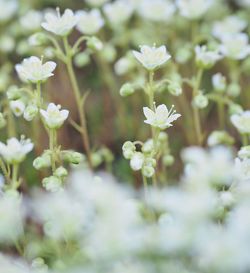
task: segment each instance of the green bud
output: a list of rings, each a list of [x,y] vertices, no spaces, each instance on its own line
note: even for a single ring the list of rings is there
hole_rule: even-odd
[[[241,92],[241,88],[239,84],[237,83],[231,83],[228,87],[227,94],[230,96],[235,97],[239,96],[239,95]]]
[[[181,85],[177,82],[172,81],[168,86],[168,89],[169,93],[175,96],[180,96],[182,93],[182,89]]]
[[[208,98],[200,92],[199,94],[194,97],[193,101],[193,105],[198,108],[201,109],[206,108],[208,104]]]
[[[24,112],[24,116],[23,114],[25,120],[30,121],[32,121],[38,113],[39,110],[37,106],[33,104],[31,104],[27,106]]]
[[[87,41],[87,47],[95,51],[99,51],[103,49],[103,44],[101,40],[94,36],[92,37],[90,37]]]
[[[106,60],[105,61],[110,63],[114,61],[116,57],[116,51],[114,47],[110,45],[105,45],[102,50],[101,53],[102,57]]]
[[[114,156],[110,150],[107,148],[105,147],[101,149],[100,152],[101,153],[103,157],[106,162],[110,162],[114,161]]]
[[[209,146],[214,146],[223,144],[224,145],[233,145],[234,141],[234,138],[229,135],[226,131],[213,131],[209,136],[207,142]]]
[[[3,113],[0,112],[0,129],[4,128],[5,127],[7,123],[5,118],[4,117]]]
[[[168,140],[168,136],[166,132],[160,132],[159,137],[158,135],[158,140],[161,142],[166,142]]]
[[[47,177],[43,179],[42,184],[44,188],[48,191],[53,192],[57,192],[61,189],[62,183],[61,179],[56,176],[49,176],[51,177]]]
[[[143,176],[150,178],[151,177],[155,174],[155,169],[153,167],[149,166],[145,166],[142,168],[142,172]]]
[[[74,59],[74,63],[77,67],[81,67],[80,68],[85,66],[89,64],[90,63],[90,59],[89,55],[85,52],[80,52],[82,53],[78,53],[75,57]]]
[[[163,164],[166,166],[172,166],[174,164],[174,160],[175,161],[173,156],[168,154],[169,155],[164,155],[163,158]]]
[[[131,142],[131,141],[127,141],[123,144],[122,148],[124,157],[127,159],[131,159],[134,154],[136,150],[136,148],[134,144],[134,143]]]
[[[84,159],[84,156],[80,153],[73,151],[64,151],[63,153],[63,157],[64,161],[65,161],[72,164],[77,164],[81,163]]]
[[[120,90],[120,94],[123,98],[124,97],[128,96],[134,93],[135,91],[135,89],[131,83],[126,83],[123,85],[122,86]]]
[[[43,155],[36,158],[33,162],[33,167],[37,170],[39,170],[43,168],[47,168],[51,166],[51,159],[49,154],[48,153],[44,153]]]
[[[7,96],[8,100],[17,100],[21,98],[22,97],[22,93],[18,87],[14,85],[13,85],[9,87],[6,93],[7,93]]]
[[[144,166],[156,167],[156,160],[155,159],[150,157],[146,157],[144,161]]]
[[[234,104],[230,104],[229,107],[229,114],[231,115],[235,114],[239,114],[243,112],[243,109],[241,105],[233,103]]]
[[[150,139],[146,141],[142,147],[142,152],[145,153],[151,153],[154,149],[154,143],[152,139]]]
[[[63,167],[61,166],[55,170],[54,175],[55,176],[59,177],[60,178],[64,178],[68,175],[68,171]]]
[[[29,37],[28,41],[31,46],[41,46],[47,44],[48,40],[47,36],[43,32],[40,32],[36,33]]]
[[[96,153],[92,153],[91,157],[92,163],[94,167],[98,167],[103,161],[101,154],[98,152],[94,152]]]

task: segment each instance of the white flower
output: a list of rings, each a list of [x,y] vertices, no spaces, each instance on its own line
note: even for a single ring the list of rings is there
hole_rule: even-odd
[[[99,7],[103,5],[105,3],[109,1],[110,0],[86,0],[87,3],[91,6],[95,7]]]
[[[22,63],[15,66],[17,72],[19,77],[22,81],[27,82],[35,83],[42,82],[46,80],[50,77],[54,75],[52,72],[54,71],[56,67],[56,63],[51,61],[47,62],[43,64],[41,59],[37,58],[39,57],[32,56],[32,57],[24,59]]]
[[[7,140],[7,144],[0,142],[0,153],[6,162],[13,164],[22,162],[25,158],[26,154],[30,152],[33,148],[33,143],[31,143],[30,139],[26,139],[26,140],[23,138],[22,137],[20,141],[15,138],[11,138]]]
[[[221,53],[230,59],[241,60],[245,58],[250,54],[250,50],[249,39],[246,33],[239,33],[235,34],[223,36],[222,40],[222,44],[220,48]]]
[[[250,132],[250,111],[246,111],[238,114],[235,114],[231,116],[231,121],[236,128],[237,128],[239,132],[243,134],[245,133],[249,134]]]
[[[23,114],[25,109],[25,105],[23,101],[21,100],[13,100],[15,101],[10,101],[10,107],[15,116],[19,117]]]
[[[222,56],[218,51],[214,51],[208,50],[207,46],[205,45],[199,46],[199,45],[195,47],[196,61],[197,65],[207,69],[212,67],[216,62],[222,58]]]
[[[26,14],[22,16],[20,20],[20,24],[24,30],[30,31],[34,31],[39,29],[40,28],[43,17],[42,13],[40,11],[32,10],[31,10],[26,13]]]
[[[46,111],[42,109],[41,108],[40,113],[49,129],[57,129],[61,127],[64,121],[68,118],[69,112],[68,110],[61,110],[60,111],[61,107],[60,105],[55,105],[54,103],[50,103],[48,106]]]
[[[145,46],[141,46],[140,52],[136,51],[133,51],[133,53],[135,57],[146,69],[150,70],[154,70],[168,61],[171,57],[167,51],[166,47],[165,46],[161,46],[157,48],[155,46],[151,47],[144,45]]]
[[[244,20],[234,15],[227,17],[221,21],[215,22],[212,30],[212,34],[217,38],[221,40],[224,36],[229,35],[240,33],[242,31],[247,27],[247,22]]]
[[[176,4],[180,11],[180,14],[184,17],[190,19],[197,19],[203,16],[211,6],[212,5],[214,1],[212,0],[177,0]]]
[[[151,110],[151,109],[147,107],[143,107],[143,111],[146,118],[145,123],[149,124],[154,127],[157,127],[163,130],[173,125],[171,123],[176,120],[181,116],[180,114],[176,114],[176,112],[174,109],[174,105],[169,111],[166,106],[167,105],[161,104],[155,109],[155,112]]]
[[[18,8],[18,1],[14,0],[7,0],[9,1],[4,0],[0,0],[0,8],[1,6],[0,13],[0,22],[4,22],[10,19],[16,12]]]
[[[212,80],[213,88],[217,91],[221,92],[225,91],[226,87],[226,78],[220,73],[218,73],[212,76]]]
[[[45,14],[45,18],[46,22],[42,23],[41,26],[46,30],[60,36],[67,36],[73,29],[77,23],[77,18],[74,14],[72,10],[68,9],[66,9],[62,16],[60,13],[58,8],[57,10],[57,14],[51,13],[49,13]]]
[[[130,71],[131,71],[131,70],[134,66],[134,58],[133,60],[129,57],[131,56],[127,56],[123,57],[117,60],[117,61],[114,66],[114,70],[116,74],[120,76],[123,75],[124,75]]]
[[[140,152],[135,152],[132,157],[130,161],[130,167],[133,169],[131,170],[137,171],[141,169],[144,163],[144,155]]]
[[[103,26],[104,25],[104,21],[99,10],[95,9],[92,10],[88,12],[84,11],[79,11],[76,13],[77,19],[78,17],[78,22],[76,27],[81,33],[89,35],[93,35],[97,33]]]
[[[174,5],[170,1],[166,0],[153,0],[155,1],[149,0],[143,0],[139,5],[137,9],[139,14],[146,19],[148,19],[154,21],[170,21],[176,9]]]
[[[119,25],[126,22],[131,16],[134,10],[132,5],[128,2],[124,0],[117,0],[114,2],[105,4],[103,8],[104,13],[108,19],[110,23],[113,27],[116,27],[116,25]]]

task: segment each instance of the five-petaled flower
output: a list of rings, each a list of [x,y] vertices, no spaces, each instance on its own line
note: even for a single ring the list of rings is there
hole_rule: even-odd
[[[156,111],[154,111],[147,107],[143,107],[143,111],[146,118],[145,123],[149,124],[154,127],[161,128],[159,129],[163,130],[173,125],[171,123],[176,120],[182,115],[177,113],[176,112],[174,109],[174,105],[169,111],[165,104],[160,104],[162,105],[157,106],[155,110]]]
[[[43,64],[41,59],[37,58],[39,57],[32,56],[32,57],[24,59],[22,63],[15,66],[17,72],[20,79],[25,82],[37,83],[45,81],[50,77],[54,75],[52,72],[54,71],[56,67],[56,63],[51,61],[47,62]]]
[[[155,46],[151,47],[144,45],[145,46],[141,46],[140,52],[136,51],[133,51],[133,53],[136,59],[147,69],[151,71],[155,70],[157,68],[167,62],[171,57],[167,51],[166,47],[165,46],[161,46],[157,48]]]
[[[67,36],[73,29],[76,26],[78,19],[75,15],[72,10],[68,9],[66,9],[62,16],[58,8],[57,10],[57,14],[51,13],[47,13],[45,14],[45,18],[46,22],[43,22],[41,25],[44,29],[57,35],[62,36]]]
[[[12,164],[18,164],[22,162],[25,158],[26,154],[30,152],[33,148],[33,143],[31,143],[30,139],[24,139],[23,136],[19,142],[19,140],[15,138],[11,138],[7,140],[7,144],[0,142],[0,153],[3,158],[7,163]]]
[[[55,105],[54,103],[50,103],[48,106],[46,111],[42,109],[40,109],[40,113],[46,125],[49,129],[56,129],[60,128],[66,119],[68,118],[69,112],[68,110],[61,110],[61,106],[59,105]]]

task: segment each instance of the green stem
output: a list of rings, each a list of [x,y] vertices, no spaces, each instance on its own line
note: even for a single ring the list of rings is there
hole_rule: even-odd
[[[148,185],[147,178],[143,175],[142,174],[143,180],[144,189],[145,199],[147,199],[148,191]]]
[[[89,140],[88,132],[87,128],[86,119],[84,108],[84,104],[82,102],[81,94],[73,68],[72,57],[71,50],[66,36],[63,39],[66,55],[66,60],[65,64],[66,64],[70,80],[72,85],[76,103],[77,108],[80,121],[81,129],[82,127],[81,133],[83,145],[86,152],[88,163],[90,168],[92,169],[92,164],[90,147]]]
[[[17,164],[13,164],[12,169],[12,183],[11,188],[15,189],[18,188],[19,185],[18,178],[19,165]]]
[[[50,129],[49,132],[49,147],[51,154],[51,161],[52,171],[55,172],[56,168],[55,150],[55,139],[56,131],[54,129]]]
[[[249,138],[248,134],[242,134],[242,142],[243,146],[248,146],[249,142],[249,140],[248,142]]]
[[[11,179],[6,167],[6,164],[5,166],[4,162],[0,157],[0,167],[7,182],[11,182]]]
[[[224,125],[225,121],[225,112],[224,103],[222,102],[218,102],[217,104],[218,110],[219,120],[219,124],[221,129],[224,129],[225,123]]]
[[[41,108],[42,104],[41,91],[41,84],[39,81],[37,84],[37,90],[36,88],[37,95],[36,93],[37,99],[37,104],[38,108]]]

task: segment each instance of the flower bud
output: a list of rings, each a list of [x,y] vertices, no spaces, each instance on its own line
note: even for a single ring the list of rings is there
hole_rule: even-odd
[[[47,266],[42,258],[38,257],[39,258],[36,258],[32,261],[31,266],[32,269],[36,271],[33,272],[40,273],[44,273],[48,272],[48,266]]]
[[[106,46],[100,49],[102,49],[101,54],[105,61],[109,63],[113,62],[115,60],[116,56],[116,51],[114,47],[110,45],[104,45]]]
[[[149,166],[145,166],[142,168],[142,172],[143,176],[150,178],[151,177],[155,174],[155,169],[153,167]]]
[[[170,81],[172,82],[168,85],[168,89],[169,93],[175,96],[180,96],[182,93],[182,88],[179,83],[175,81]]]
[[[55,193],[53,192],[57,192],[62,189],[62,183],[61,179],[55,176],[49,176],[51,177],[47,177],[43,179],[42,184],[43,186],[46,190]]]
[[[87,52],[80,52],[82,53],[78,53],[75,57],[74,59],[74,63],[77,67],[81,67],[80,68],[85,66],[89,64],[90,60],[90,58],[88,54],[85,53]]]
[[[14,86],[10,86],[7,91],[7,96],[8,100],[17,100],[21,98],[22,94],[20,90],[17,86],[13,85]]]
[[[51,159],[49,154],[48,153],[44,153],[44,154],[36,158],[33,162],[33,167],[37,170],[41,170],[39,169],[50,167],[51,165]]]
[[[110,162],[114,161],[114,156],[110,150],[107,148],[105,147],[101,149],[100,152],[102,155],[105,161],[106,162]]]
[[[92,36],[94,37],[90,37],[87,41],[87,47],[95,51],[99,51],[103,49],[103,44],[101,40],[96,37]]]
[[[146,157],[144,161],[143,167],[144,166],[156,167],[156,160],[154,158],[150,157]]]
[[[48,41],[48,39],[46,35],[42,32],[37,32],[39,33],[36,33],[29,37],[29,40],[28,38],[29,45],[34,46],[40,46],[45,45]]]
[[[232,97],[236,97],[240,95],[239,94],[241,93],[241,88],[239,84],[237,83],[231,83],[228,87],[227,94]]]
[[[128,96],[134,93],[135,91],[135,90],[132,84],[130,83],[126,83],[123,85],[122,86],[120,90],[120,94],[123,98],[124,97]]]
[[[226,145],[233,145],[234,141],[234,138],[230,136],[227,132],[223,131],[213,131],[209,136],[207,142],[210,147],[212,146],[221,145],[221,144]]]
[[[60,178],[64,178],[68,175],[68,171],[63,167],[62,166],[58,167],[55,171],[53,175],[59,177]]]
[[[80,153],[73,151],[66,151],[63,153],[63,157],[64,161],[65,161],[72,164],[78,164],[84,160],[84,156]]]
[[[193,101],[193,105],[198,108],[201,109],[205,108],[206,106],[207,108],[208,102],[208,98],[200,92],[199,94],[194,97]]]
[[[31,104],[27,106],[24,112],[24,119],[28,121],[32,121],[38,113],[39,110],[37,106],[33,104]]]
[[[142,147],[142,152],[145,153],[151,153],[154,149],[154,143],[152,139],[150,139],[146,141]]]
[[[92,153],[91,156],[91,160],[94,167],[98,167],[103,161],[101,154],[98,152],[94,152],[96,153]]]
[[[160,132],[159,137],[158,135],[158,139],[160,142],[164,142],[167,141],[168,137],[167,133],[165,132]]]
[[[25,105],[23,101],[19,99],[19,100],[10,101],[10,107],[12,111],[16,117],[20,117],[24,112],[25,108]]]
[[[213,74],[212,81],[212,82],[214,90],[220,93],[223,93],[225,91],[226,87],[226,79],[222,74],[218,73],[214,75]]]
[[[239,114],[243,112],[243,109],[241,105],[237,104],[233,103],[235,104],[230,104],[229,107],[229,114],[231,115],[235,114]]]
[[[163,157],[163,164],[166,166],[172,166],[174,164],[174,160],[175,161],[173,156],[169,154],[165,155]]]
[[[136,148],[134,144],[134,143],[131,142],[131,141],[127,141],[123,144],[122,148],[124,157],[127,159],[131,159],[134,154],[136,150]]]
[[[130,161],[130,168],[131,166],[132,170],[137,171],[141,169],[143,165],[144,161],[144,155],[140,152],[135,152],[132,157]]]
[[[0,112],[0,129],[4,128],[6,126],[6,122],[7,123],[5,118],[4,117],[3,113]]]
[[[250,145],[248,146],[246,146],[242,147],[238,153],[238,157],[242,159],[249,158],[250,158]]]

